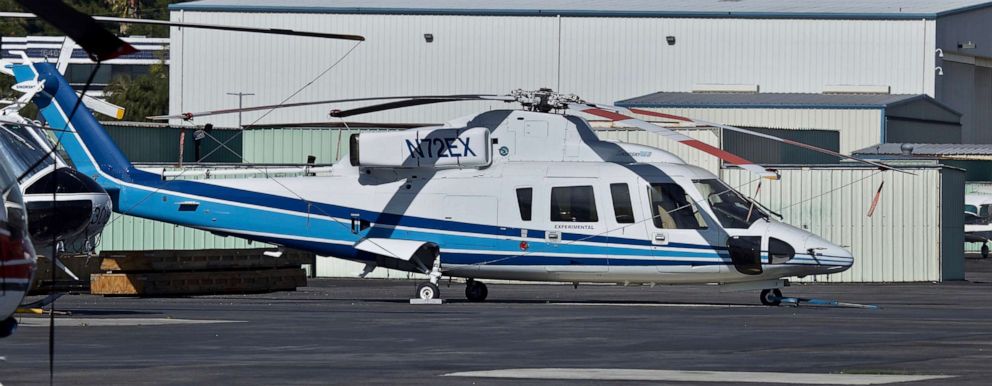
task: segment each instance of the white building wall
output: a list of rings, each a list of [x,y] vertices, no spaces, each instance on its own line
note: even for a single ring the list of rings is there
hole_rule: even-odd
[[[852,109],[848,110],[834,109],[723,109],[701,108],[653,108],[648,110],[689,117],[706,121],[738,126],[745,126],[781,129],[804,129],[831,130],[839,132],[839,149],[841,153],[848,154],[855,150],[861,149],[882,142],[883,111],[879,109]],[[646,116],[639,116],[643,119],[650,118]]]
[[[565,92],[578,93],[588,100],[608,103],[657,91],[690,91],[695,84],[758,84],[763,92],[821,92],[825,85],[889,85],[893,93],[933,94],[934,21],[623,18],[582,18],[398,15],[271,14],[173,11],[172,20],[362,34],[367,38],[351,55],[290,100],[297,101],[373,96],[463,93],[504,93],[516,88],[554,87]],[[248,105],[280,103],[335,62],[353,46],[353,42],[173,28],[170,109],[173,113],[235,107],[238,99],[224,93],[240,91],[258,94],[244,99]],[[505,105],[498,102],[474,102],[426,106],[363,116],[359,120],[395,122],[436,122]],[[328,106],[272,111],[261,123],[312,122],[327,121]],[[235,125],[237,117],[233,115],[204,119],[219,125]],[[244,123],[254,123],[264,113],[245,113]],[[675,46],[666,45],[665,36],[676,36]],[[424,33],[434,34],[434,43],[425,43]]]

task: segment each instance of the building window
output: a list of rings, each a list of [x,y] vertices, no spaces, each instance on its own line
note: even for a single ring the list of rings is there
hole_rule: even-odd
[[[558,187],[552,188],[551,197],[551,220],[562,222],[597,222],[598,218],[592,186],[573,186],[571,187]]]
[[[628,184],[623,183],[619,183],[617,184],[611,184],[610,187],[616,221],[618,224],[631,223],[635,223]]]
[[[654,183],[648,188],[649,201],[651,205],[653,223],[656,228],[667,229],[703,229],[707,226],[692,200],[680,185],[673,183]]]
[[[522,221],[531,221],[532,217],[532,204],[533,188],[517,188],[516,191],[520,216]]]

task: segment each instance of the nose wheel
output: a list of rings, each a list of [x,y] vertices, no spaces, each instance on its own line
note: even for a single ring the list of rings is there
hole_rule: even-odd
[[[429,300],[436,299],[440,297],[440,292],[439,288],[436,284],[429,282],[418,284],[416,292],[416,297],[422,300]]]
[[[465,293],[467,299],[471,302],[482,302],[486,299],[488,294],[488,290],[485,284],[481,282],[470,279],[466,282],[466,286]]]
[[[10,336],[16,329],[18,325],[17,321],[14,317],[10,317],[0,322],[0,338],[4,338]]]
[[[981,248],[981,255],[983,259],[986,258],[988,258],[990,251],[989,247],[987,243],[983,243],[982,247]]]
[[[778,306],[781,304],[783,296],[781,290],[776,288],[777,289],[765,289],[761,291],[760,296],[760,300],[763,305],[770,306]]]

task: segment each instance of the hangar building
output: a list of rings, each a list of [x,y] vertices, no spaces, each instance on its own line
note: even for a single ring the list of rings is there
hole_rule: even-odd
[[[507,1],[432,0],[412,2],[393,0],[203,0],[170,5],[173,20],[361,34],[368,40],[356,46],[354,42],[254,35],[176,28],[171,32],[171,113],[236,107],[238,99],[225,93],[250,92],[245,104],[279,104],[311,80],[317,80],[291,99],[297,101],[373,96],[472,93],[503,93],[515,88],[550,87],[597,102],[609,103],[658,92],[742,92],[749,93],[926,95],[961,115],[961,139],[967,143],[992,143],[992,22],[992,2],[972,0],[911,0],[788,2],[768,0],[716,1],[637,0],[633,1],[527,0]],[[435,105],[360,117],[369,122],[433,122],[501,106],[497,102]],[[266,124],[328,121],[328,105],[244,115],[244,122]],[[235,126],[236,115],[212,118],[218,126]],[[857,145],[841,146],[846,152],[871,144]],[[923,140],[901,138],[905,142],[927,142]]]

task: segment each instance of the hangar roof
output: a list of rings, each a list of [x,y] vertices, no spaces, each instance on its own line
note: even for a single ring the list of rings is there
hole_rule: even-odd
[[[934,104],[958,116],[962,115],[926,95],[896,94],[823,94],[801,93],[701,93],[679,92],[658,92],[616,102],[617,106],[630,107],[663,108],[749,108],[782,109],[798,108],[805,109],[882,109],[922,100]]]
[[[677,0],[494,0],[488,1],[466,0],[201,0],[169,5],[170,10],[230,12],[334,13],[365,14],[495,15],[522,16],[652,17],[764,18],[855,19],[908,19],[933,18],[992,6],[992,0],[830,0],[697,0],[693,1]]]
[[[883,143],[871,146],[852,152],[855,155],[899,156],[904,155],[903,146],[910,150],[912,156],[956,157],[965,156],[992,156],[992,144],[931,144],[905,143]]]

